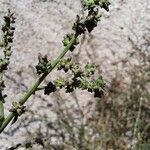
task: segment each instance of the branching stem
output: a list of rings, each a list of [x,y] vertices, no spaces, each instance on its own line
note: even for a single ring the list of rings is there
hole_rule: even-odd
[[[71,46],[72,48],[72,44],[73,46],[76,40],[77,36],[78,35],[74,35],[68,44],[62,51],[58,57],[49,65],[49,68],[47,72],[43,73],[31,87],[31,89],[30,87],[27,91],[22,97],[19,101],[19,104],[22,105],[26,102],[33,93],[35,93],[35,92],[39,86],[46,77],[57,65],[60,61],[70,49]],[[12,112],[11,111],[4,121],[0,128],[0,134],[3,131],[10,122],[15,116],[16,115]]]

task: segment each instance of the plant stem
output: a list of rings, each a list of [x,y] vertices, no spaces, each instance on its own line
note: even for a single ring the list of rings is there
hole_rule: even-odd
[[[19,104],[22,105],[26,102],[33,93],[35,93],[35,92],[38,87],[46,77],[57,65],[60,61],[65,55],[69,50],[75,42],[78,35],[74,35],[67,46],[63,49],[59,56],[51,63],[47,72],[43,73],[31,87],[31,89],[30,87],[28,91],[27,89],[27,91],[22,97],[19,101]],[[15,116],[16,115],[12,112],[11,111],[4,121],[0,127],[0,134],[3,131],[10,122]]]
[[[139,103],[139,107],[136,120],[134,126],[133,137],[132,144],[132,148],[133,150],[136,149],[137,144],[138,140],[139,124],[142,110],[143,99],[141,98],[140,97]]]
[[[4,107],[3,102],[4,101],[0,100],[0,126],[3,122],[4,120]]]
[[[0,91],[0,125],[3,123],[4,119],[4,99],[2,93],[2,88]],[[4,74],[0,73],[0,82],[3,82],[3,75]]]
[[[135,137],[132,139],[136,138],[139,128],[139,124],[142,110],[142,105],[143,99],[141,98],[140,97],[139,106],[137,117],[134,125],[133,137]]]

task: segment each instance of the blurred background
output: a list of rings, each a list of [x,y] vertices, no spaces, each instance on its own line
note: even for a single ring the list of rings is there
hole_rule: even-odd
[[[77,90],[71,94],[66,93],[62,89],[46,97],[42,92],[38,92],[30,98],[26,105],[28,111],[20,117],[18,121],[13,126],[8,126],[0,136],[0,150],[15,149],[22,150],[26,149],[37,150],[121,150],[150,150],[150,0],[110,0],[111,4],[109,13],[102,9],[101,12],[102,15],[101,20],[92,33],[87,33],[80,38],[80,43],[73,53],[68,53],[67,56],[73,57],[74,61],[84,66],[88,62],[95,63],[99,65],[97,73],[103,76],[106,83],[106,92],[103,98],[94,98],[93,95],[85,91]],[[3,22],[3,17],[7,12],[8,7],[14,12],[16,19],[16,27],[13,45],[13,52],[9,69],[5,74],[5,83],[6,85],[5,92],[8,96],[5,105],[6,109],[5,113],[8,114],[12,101],[19,99],[22,94],[34,81],[37,77],[35,67],[38,62],[38,54],[47,54],[50,61],[56,57],[63,47],[62,41],[64,36],[72,31],[72,26],[76,18],[76,14],[84,15],[82,0],[24,0],[0,0],[0,26]],[[43,82],[45,84],[61,75],[56,70]]]

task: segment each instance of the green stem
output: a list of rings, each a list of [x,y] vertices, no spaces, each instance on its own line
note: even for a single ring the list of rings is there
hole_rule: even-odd
[[[34,92],[35,94],[35,90],[36,91],[38,87],[41,83],[46,77],[57,65],[64,56],[69,50],[75,42],[77,37],[77,34],[76,36],[74,35],[70,41],[70,43],[64,48],[60,54],[51,64],[48,71],[42,74],[37,80],[22,97],[19,101],[20,105],[23,105]],[[16,115],[12,112],[9,113],[9,114],[3,122],[1,126],[0,127],[0,134],[3,131],[10,122],[15,116]]]
[[[3,122],[4,120],[4,99],[2,94],[2,90],[0,90],[0,127]],[[0,82],[3,82],[3,75],[4,74],[0,73]],[[1,86],[2,86],[2,85],[1,84]]]
[[[0,100],[0,126],[3,122],[4,120],[4,107],[3,102],[4,101]]]

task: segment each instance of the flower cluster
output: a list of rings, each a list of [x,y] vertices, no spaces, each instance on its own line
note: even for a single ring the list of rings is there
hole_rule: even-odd
[[[59,88],[65,88],[67,93],[69,92],[73,92],[76,88],[81,88],[79,89],[90,91],[88,92],[94,93],[94,96],[97,97],[101,97],[103,94],[103,89],[105,86],[105,84],[101,76],[96,79],[90,79],[91,76],[94,75],[95,71],[96,71],[97,65],[88,63],[85,65],[84,69],[81,69],[78,64],[73,63],[71,59],[69,58],[67,59],[62,59],[59,64],[57,68],[59,69],[57,70],[63,70],[66,72],[70,71],[72,72],[72,76],[71,79],[66,79],[61,77],[53,82],[49,82],[47,86],[45,88],[45,94],[48,95],[51,93],[56,91],[58,87]]]
[[[100,7],[106,10],[107,11],[109,11],[109,7],[110,3],[108,0],[96,0],[100,2],[99,3]],[[95,2],[96,2],[96,1],[95,0]]]
[[[7,95],[3,94],[3,91],[5,87],[3,76],[5,70],[7,70],[8,65],[9,65],[11,53],[12,53],[11,48],[11,43],[13,42],[13,38],[15,27],[12,25],[15,23],[15,19],[13,15],[14,14],[9,11],[11,10],[8,10],[8,14],[5,16],[4,17],[4,23],[1,28],[2,32],[2,41],[0,43],[0,47],[3,51],[3,52],[0,59],[0,126],[4,120],[4,104],[2,104],[6,101],[3,99],[5,99]]]
[[[13,13],[10,12],[10,10],[8,10],[8,14],[5,16],[4,17],[4,24],[1,29],[3,33],[3,36],[2,41],[0,45],[0,47],[2,47],[3,48],[4,58],[1,58],[0,61],[0,72],[3,72],[1,71],[6,70],[9,63],[9,60],[12,52],[11,49],[11,43],[13,42],[13,38],[15,27],[13,25],[15,22],[15,18],[13,17]]]
[[[84,6],[85,10],[89,11],[88,12],[88,16],[87,14],[86,18],[83,18],[78,15],[77,14],[76,21],[73,26],[73,29],[77,35],[84,34],[86,30],[89,32],[91,32],[97,25],[98,21],[99,21],[101,16],[98,12],[98,7],[104,8],[107,11],[109,11],[109,6],[110,4],[108,0],[84,0]]]
[[[90,9],[94,7],[95,6],[99,6],[107,11],[109,11],[109,7],[110,3],[108,0],[84,0],[84,8],[86,9]]]
[[[46,72],[48,67],[48,62],[49,62],[47,58],[47,55],[43,56],[41,55],[43,54],[39,54],[38,59],[39,60],[38,65],[36,65],[37,74],[41,75],[39,74]]]
[[[70,42],[71,40],[75,35],[72,33],[73,34],[68,34],[65,36],[63,41],[62,41],[64,46],[66,47]],[[78,38],[76,38],[75,41],[70,48],[70,51],[73,51],[74,50],[76,45],[79,44]]]
[[[72,29],[74,30],[77,35],[84,34],[86,30],[89,32],[90,32],[96,27],[98,22],[100,19],[100,15],[98,13],[98,9],[94,8],[96,7],[91,7],[88,12],[88,14],[85,19],[81,17],[78,15],[77,14],[76,21],[74,24]]]
[[[25,108],[27,107],[21,105],[17,102],[13,101],[15,102],[12,102],[12,107],[9,111],[14,113],[15,115],[14,120],[13,118],[12,124],[16,122],[19,116],[20,116],[25,112]]]

